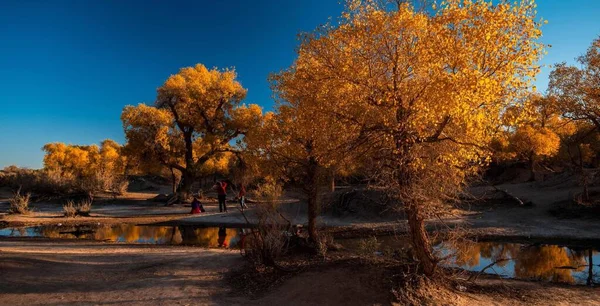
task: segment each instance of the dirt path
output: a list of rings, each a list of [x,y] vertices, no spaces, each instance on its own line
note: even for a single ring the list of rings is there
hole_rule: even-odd
[[[0,305],[86,305],[99,303],[106,305],[233,305],[242,303],[240,298],[230,297],[230,292],[223,280],[223,273],[243,262],[238,252],[215,250],[210,250],[188,247],[172,247],[108,244],[89,242],[53,242],[45,240],[36,240],[24,241],[10,240],[0,242]]]

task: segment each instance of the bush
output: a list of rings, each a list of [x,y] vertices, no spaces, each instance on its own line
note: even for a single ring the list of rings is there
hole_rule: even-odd
[[[77,214],[77,210],[75,206],[73,201],[69,200],[66,205],[63,206],[64,216],[67,217],[75,217]]]
[[[319,233],[319,236],[317,242],[316,240],[315,250],[317,254],[321,256],[325,256],[327,252],[330,247],[335,246],[334,249],[338,246],[334,244],[333,236],[331,234],[327,233]]]
[[[129,181],[125,178],[122,179],[114,181],[111,187],[111,192],[118,195],[122,195],[126,193],[128,189],[129,185]]]
[[[89,200],[84,200],[76,204],[71,200],[67,201],[67,204],[63,206],[64,216],[66,217],[85,216],[89,216],[91,209],[92,204],[92,200],[87,199]]]
[[[18,188],[25,192],[45,196],[58,196],[67,194],[78,191],[74,180],[59,177],[48,173],[42,170],[36,170],[14,167],[16,166],[9,166],[0,171],[0,186],[7,186],[14,189]]]
[[[30,195],[29,193],[24,195],[20,194],[20,188],[9,201],[10,204],[9,213],[14,214],[25,214],[29,213],[29,207],[28,207],[30,199]]]
[[[0,186],[7,186],[14,189],[19,188],[26,192],[45,197],[62,197],[68,195],[84,193],[84,194],[105,191],[110,192],[116,195],[120,195],[126,192],[129,184],[126,176],[101,173],[96,173],[92,176],[78,177],[70,175],[62,175],[56,171],[36,170],[21,168],[14,166],[9,166],[0,171]]]
[[[358,247],[358,252],[362,255],[366,256],[370,256],[377,252],[379,248],[379,243],[378,239],[374,236],[368,238],[360,240]]]
[[[89,216],[90,212],[91,212],[92,200],[88,199],[89,200],[84,200],[82,201],[76,206],[77,214],[81,216]]]
[[[291,224],[278,210],[278,206],[275,200],[281,195],[281,188],[275,184],[270,183],[259,186],[253,193],[262,203],[256,205],[255,213],[258,222],[257,227],[251,230],[247,237],[243,252],[246,258],[257,267],[262,266],[276,266],[276,261],[286,250],[289,244],[289,240],[290,236],[285,234],[290,232]]]

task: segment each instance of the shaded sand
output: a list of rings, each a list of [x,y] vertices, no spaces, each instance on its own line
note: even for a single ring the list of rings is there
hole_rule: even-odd
[[[240,304],[239,298],[229,298],[230,292],[223,279],[224,272],[243,262],[238,252],[182,247],[106,244],[89,242],[54,242],[41,240],[28,242],[18,241],[0,241],[0,305],[86,305],[100,303],[106,305],[207,305]]]

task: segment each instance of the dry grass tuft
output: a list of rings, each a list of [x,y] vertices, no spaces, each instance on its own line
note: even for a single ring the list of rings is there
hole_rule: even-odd
[[[27,214],[30,212],[29,208],[30,194],[28,193],[24,195],[20,194],[20,189],[14,193],[14,195],[9,201],[10,204],[9,213],[14,214]]]
[[[85,216],[89,216],[91,209],[92,204],[92,200],[87,199],[89,200],[84,200],[76,204],[71,200],[67,201],[67,204],[63,206],[64,216],[67,217]]]

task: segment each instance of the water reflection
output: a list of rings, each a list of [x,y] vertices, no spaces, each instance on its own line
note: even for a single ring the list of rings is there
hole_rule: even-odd
[[[480,243],[467,243],[460,246],[437,246],[442,250],[455,252],[455,257],[450,261],[450,265],[463,267],[469,270],[478,271],[492,263],[496,263],[492,272],[509,277],[524,279],[576,284],[599,282],[600,268],[592,263],[600,261],[600,253],[592,249],[576,249],[555,245],[526,245],[511,243],[482,242]]]
[[[132,243],[155,244],[192,245],[206,247],[223,247],[236,248],[240,239],[240,230],[236,229],[211,227],[205,228],[201,228],[189,226],[175,226],[171,227],[163,226],[139,226],[131,224],[121,224],[113,226],[82,226],[78,227],[64,226],[45,226],[21,228],[12,228],[0,229],[0,236],[19,237],[41,237],[67,239],[88,239],[115,242]]]
[[[574,284],[583,284],[600,283],[600,253],[597,249],[583,248],[571,248],[558,245],[527,245],[515,243],[489,242],[463,242],[457,244],[439,243],[434,248],[439,258],[448,258],[442,264],[446,266],[457,267],[472,271],[480,271],[489,265],[495,263],[484,272],[500,275],[504,277]],[[368,247],[370,253],[374,253],[383,256],[387,254],[396,254],[393,250],[405,250],[410,249],[410,244],[406,239],[387,236],[389,237],[378,237],[375,244],[372,239],[367,243],[359,239],[349,239],[345,241],[338,241],[348,249],[364,252],[361,248]]]

